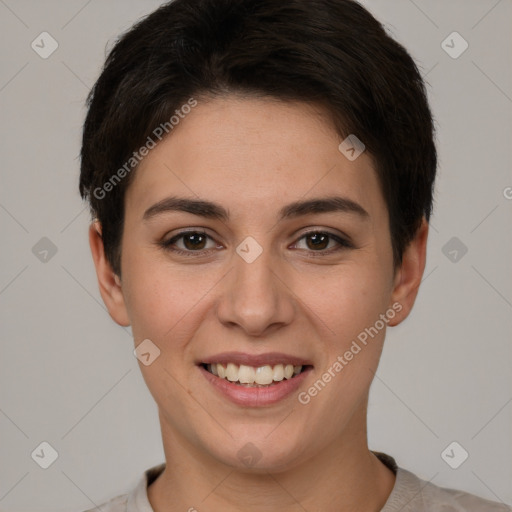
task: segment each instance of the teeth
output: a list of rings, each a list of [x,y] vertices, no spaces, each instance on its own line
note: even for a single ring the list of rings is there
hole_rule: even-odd
[[[254,382],[261,385],[266,385],[272,383],[273,379],[273,371],[271,366],[265,365],[265,366],[257,368],[255,377]]]
[[[282,364],[281,364],[274,366],[273,373],[274,371],[273,380],[276,381],[282,381],[284,378],[284,368]]]
[[[238,382],[246,384],[250,384],[255,382],[255,376],[256,372],[254,368],[249,366],[244,365],[240,365],[240,367],[238,373]]]
[[[279,382],[285,379],[290,379],[301,372],[303,367],[290,364],[278,364],[273,366],[265,365],[257,368],[245,365],[237,365],[233,363],[229,363],[225,365],[217,363],[207,365],[207,369],[214,375],[226,379],[231,382],[236,382],[243,385],[264,386],[270,385],[274,382]]]
[[[238,381],[238,379],[239,367],[232,363],[228,363],[227,365],[226,372],[226,377],[228,381],[234,382]]]

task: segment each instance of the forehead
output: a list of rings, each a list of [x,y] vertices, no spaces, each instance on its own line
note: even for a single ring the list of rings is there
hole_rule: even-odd
[[[199,102],[174,128],[142,161],[126,194],[127,210],[140,211],[170,194],[204,198],[230,204],[230,209],[245,208],[250,204],[254,212],[265,212],[301,198],[340,195],[360,204],[373,216],[385,207],[371,156],[364,152],[354,160],[350,160],[339,148],[342,139],[336,132],[327,111],[318,106],[297,102],[285,102],[269,99],[242,99],[231,96]]]

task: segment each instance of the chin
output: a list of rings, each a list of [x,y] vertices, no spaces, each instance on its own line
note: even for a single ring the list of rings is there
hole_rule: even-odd
[[[214,449],[210,453],[219,461],[242,472],[253,473],[274,473],[286,471],[298,465],[304,457],[304,439],[295,441],[285,436],[279,436],[269,440],[268,433],[259,431],[253,435],[246,434],[240,437],[233,436],[233,439],[228,441],[227,451],[219,451],[219,445],[215,444]]]

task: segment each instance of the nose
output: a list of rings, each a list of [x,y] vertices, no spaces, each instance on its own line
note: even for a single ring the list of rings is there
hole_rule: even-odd
[[[237,254],[233,256],[234,267],[228,274],[223,284],[222,294],[217,310],[218,318],[223,324],[232,328],[237,326],[250,336],[257,337],[266,335],[291,323],[295,312],[295,303],[291,283],[287,282],[284,269],[279,266],[269,250],[264,250],[254,261],[250,262]]]

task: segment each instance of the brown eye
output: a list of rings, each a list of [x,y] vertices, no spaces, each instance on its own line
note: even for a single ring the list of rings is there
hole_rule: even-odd
[[[321,249],[326,249],[329,244],[330,236],[323,233],[314,233],[304,237],[311,242],[307,244],[310,249],[314,250]]]
[[[184,245],[186,249],[193,250],[198,250],[204,249],[204,244],[206,240],[206,236],[200,233],[188,233],[182,236]]]
[[[195,230],[194,232],[193,230],[180,233],[166,241],[163,241],[159,244],[165,249],[179,254],[188,255],[200,255],[207,251],[209,251],[212,247],[206,247],[208,240],[214,241],[211,237],[204,232]],[[213,248],[217,245],[213,243]]]
[[[337,251],[354,247],[350,242],[339,236],[329,232],[321,231],[310,231],[302,236],[297,244],[302,240],[306,241],[304,250],[314,253],[321,253],[329,254]],[[332,244],[334,241],[334,247]]]

